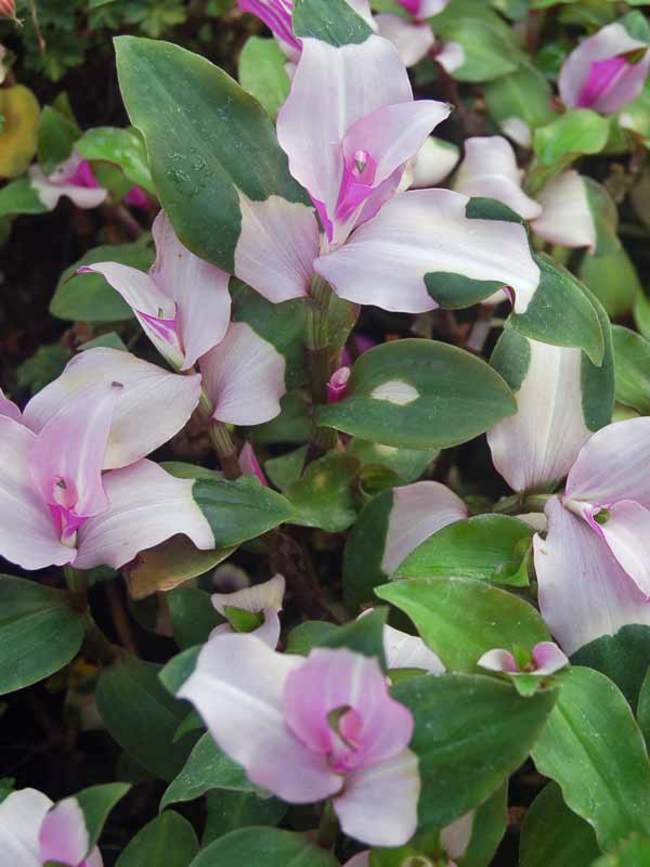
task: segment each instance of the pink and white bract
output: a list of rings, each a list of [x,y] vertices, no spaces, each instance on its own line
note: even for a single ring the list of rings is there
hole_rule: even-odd
[[[89,162],[81,158],[76,152],[69,159],[57,167],[50,175],[46,176],[38,165],[33,165],[29,170],[30,182],[42,203],[48,210],[53,210],[57,205],[61,197],[68,197],[74,205],[82,209],[91,209],[97,207],[105,201],[108,194],[106,189],[101,188],[95,177]]]
[[[377,660],[343,649],[314,649],[307,658],[278,653],[252,635],[216,635],[201,649],[195,670],[177,694],[195,704],[220,748],[244,767],[251,781],[290,803],[303,804],[331,799],[345,833],[371,845],[397,846],[407,842],[415,831],[420,784],[417,757],[407,748],[413,732],[413,719],[409,710],[391,698]]]

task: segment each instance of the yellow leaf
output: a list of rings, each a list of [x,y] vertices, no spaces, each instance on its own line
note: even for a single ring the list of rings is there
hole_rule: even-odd
[[[0,114],[5,118],[0,137],[0,177],[13,178],[22,174],[30,164],[37,151],[38,131],[40,108],[35,95],[26,87],[22,85],[0,90]]]

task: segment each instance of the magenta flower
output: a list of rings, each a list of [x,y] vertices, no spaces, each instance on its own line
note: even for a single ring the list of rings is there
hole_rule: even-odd
[[[559,78],[560,96],[569,108],[590,108],[605,114],[613,114],[640,95],[650,67],[650,54],[646,43],[631,36],[622,22],[616,22],[601,29],[593,36],[586,39],[569,55],[562,68]]]
[[[48,210],[54,210],[62,196],[68,197],[77,207],[84,209],[92,209],[103,203],[108,195],[107,190],[100,187],[93,173],[89,162],[81,158],[76,152],[69,159],[56,168],[52,174],[46,176],[38,165],[31,166],[29,170],[30,182],[42,203]]]
[[[414,19],[422,21],[440,13],[448,4],[449,0],[396,0]]]
[[[70,564],[82,570],[103,564],[119,568],[140,552],[180,532],[190,537],[200,549],[214,548],[214,538],[207,522],[192,497],[192,480],[174,478],[155,463],[141,459],[176,433],[186,422],[199,400],[200,377],[169,374],[120,350],[94,349],[81,354],[70,362],[63,374],[30,401],[21,419],[0,414],[0,555],[28,570]]]
[[[103,860],[97,846],[90,850],[88,832],[83,814],[76,798],[68,798],[54,805],[48,797],[34,789],[23,789],[10,793],[0,804],[0,850],[4,864],[14,867],[41,867],[45,864],[54,863],[76,867],[103,867]]]
[[[344,832],[373,846],[396,846],[404,844],[415,833],[420,783],[417,758],[408,748],[414,727],[410,711],[390,697],[386,680],[376,660],[345,649],[314,649],[307,658],[277,653],[251,635],[217,635],[201,650],[195,670],[177,694],[195,705],[221,749],[244,767],[251,781],[290,803],[310,803],[331,798]]]
[[[546,640],[535,645],[531,652],[529,662],[522,666],[513,653],[501,648],[488,651],[478,660],[477,665],[490,671],[506,673],[515,676],[524,675],[549,676],[569,664],[568,658],[556,644]]]
[[[130,206],[145,212],[149,212],[155,209],[156,205],[154,201],[145,190],[138,186],[132,186],[124,198],[124,202]]]

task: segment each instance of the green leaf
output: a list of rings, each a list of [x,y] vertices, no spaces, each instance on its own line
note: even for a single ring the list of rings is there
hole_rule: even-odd
[[[67,593],[38,584],[34,581],[0,574],[0,644],[2,651],[0,658],[0,694],[11,692],[30,685],[48,677],[68,663],[78,652],[84,636],[84,622],[81,614],[73,609],[70,597]]]
[[[605,675],[616,684],[632,707],[636,707],[640,690],[650,663],[650,626],[636,624],[623,626],[615,635],[604,635],[582,647],[571,658],[572,664],[593,668]]]
[[[296,390],[287,393],[281,400],[281,414],[269,422],[256,426],[251,430],[250,435],[254,442],[262,444],[271,443],[302,444],[308,441],[313,430],[310,406],[306,396],[302,391]]]
[[[151,773],[168,781],[177,776],[185,762],[189,749],[188,740],[174,742],[176,730],[187,714],[187,706],[171,696],[163,686],[158,677],[161,666],[131,657],[126,656],[102,671],[98,683],[96,695],[98,710],[109,732],[125,751]]]
[[[144,141],[134,128],[97,127],[87,131],[76,145],[77,151],[85,158],[89,160],[106,162],[119,166],[131,183],[142,188],[155,197],[155,190],[149,169]]]
[[[128,351],[127,346],[117,332],[112,331],[101,335],[91,340],[84,343],[79,346],[79,351],[84,351],[88,349],[101,347],[115,349],[122,351]]]
[[[560,788],[554,783],[549,783],[536,798],[527,813],[523,824],[520,848],[520,867],[589,867],[600,852],[592,827],[568,808],[563,800]]]
[[[109,783],[111,784],[98,785],[88,788],[78,793],[75,798],[79,805],[84,816],[85,826],[88,833],[88,853],[97,844],[107,818],[114,807],[126,794],[132,786],[122,783]]]
[[[309,464],[300,479],[292,484],[286,491],[286,497],[293,504],[294,512],[290,522],[303,526],[319,528],[331,533],[342,532],[349,528],[355,521],[357,516],[357,502],[353,487],[358,474],[359,462],[353,457],[335,451]]]
[[[650,743],[650,669],[649,667],[641,684],[640,690],[638,694],[638,701],[636,711],[637,721],[646,741],[646,745]]]
[[[507,122],[516,119],[522,120],[531,130],[550,122],[555,116],[551,103],[552,91],[550,84],[538,70],[532,66],[522,66],[510,74],[500,77],[493,81],[487,82],[484,88],[484,95],[489,113],[502,130],[507,129]]]
[[[317,646],[336,648],[344,647],[363,655],[377,658],[381,665],[385,670],[386,664],[384,649],[383,632],[388,612],[388,608],[381,606],[358,619],[338,628],[334,631],[325,632],[317,642]]]
[[[521,314],[512,313],[508,321],[527,337],[554,345],[580,348],[585,352],[594,365],[602,364],[606,346],[605,338],[598,309],[591,300],[585,287],[567,270],[545,255],[534,257],[541,270],[540,282],[525,312]]]
[[[280,108],[289,94],[290,82],[286,70],[287,58],[274,39],[270,39],[253,36],[246,41],[239,57],[238,75],[241,86],[257,99],[271,117],[275,118]]]
[[[345,0],[297,0],[294,7],[293,20],[293,27],[295,35],[302,38],[314,38],[336,47],[351,44],[359,44],[364,42],[372,35],[372,31],[366,21],[358,15]]]
[[[243,542],[257,537],[291,519],[293,514],[293,507],[283,496],[261,485],[259,481],[251,476],[245,476],[235,481],[198,479],[193,486],[193,497],[209,523],[215,538],[215,546],[222,548],[236,546]]]
[[[160,806],[161,810],[173,803],[191,801],[201,796],[211,789],[224,789],[247,792],[255,792],[256,788],[248,779],[243,768],[221,751],[210,734],[206,732],[194,747],[184,767],[165,791]]]
[[[436,15],[436,30],[444,40],[458,43],[463,47],[464,57],[462,65],[453,71],[453,76],[456,80],[466,82],[486,82],[514,72],[521,61],[523,56],[511,35],[500,28],[494,27],[492,23],[473,16],[457,17],[448,21],[443,18],[441,23]]]
[[[418,756],[422,787],[419,805],[419,826],[431,824],[441,828],[478,806],[497,790],[511,773],[524,761],[548,718],[557,697],[557,691],[542,691],[529,698],[521,698],[512,686],[502,681],[480,675],[447,674],[436,677],[422,676],[401,683],[392,689],[394,697],[410,709],[415,719],[415,730],[410,746]]]
[[[643,415],[650,415],[650,342],[640,335],[627,328],[615,325],[612,329],[614,347],[616,386],[616,401],[633,408]]]
[[[71,350],[58,343],[40,346],[34,354],[17,367],[16,375],[18,387],[22,389],[28,389],[32,395],[43,389],[47,385],[61,374],[72,355]]]
[[[105,245],[91,249],[79,260],[62,273],[50,305],[50,311],[54,317],[66,320],[90,322],[113,322],[131,319],[133,315],[131,308],[100,274],[76,274],[77,270],[83,266],[109,261],[132,267],[142,271],[147,271],[153,262],[153,250],[139,241],[134,243],[119,245]]]
[[[223,621],[212,604],[210,594],[194,587],[179,587],[165,595],[169,609],[174,639],[181,649],[186,649],[195,645],[205,643],[213,629]]]
[[[0,188],[0,218],[23,214],[40,214],[45,213],[49,210],[43,203],[32,186],[29,179],[25,177],[13,181]]]
[[[516,519],[502,515],[492,515],[486,514],[453,523],[439,530],[412,552],[394,573],[396,578],[418,578],[456,576],[519,586],[528,584],[527,578],[520,568],[530,548],[533,532],[531,527]]]
[[[638,293],[642,288],[635,266],[626,251],[622,248],[608,255],[596,256],[586,253],[579,268],[579,277],[587,285],[600,301],[611,318],[619,318],[629,313],[633,306]]]
[[[198,255],[230,273],[234,272],[234,254],[241,229],[240,192],[257,202],[276,194],[294,202],[303,201],[303,191],[289,175],[286,156],[279,146],[271,120],[261,106],[224,72],[202,57],[169,43],[120,35],[116,40],[117,62],[120,87],[132,123],[144,136],[156,191],[182,242]]]
[[[343,594],[346,607],[352,611],[356,611],[365,603],[373,600],[375,587],[385,582],[389,576],[382,566],[390,518],[394,502],[393,490],[386,490],[374,497],[363,509],[347,540],[344,552],[343,569]]]
[[[512,649],[516,644],[530,650],[538,642],[550,639],[547,628],[537,611],[527,602],[495,586],[465,578],[416,578],[383,585],[375,590],[377,596],[405,612],[412,620],[426,644],[437,653],[447,668],[453,670],[473,670],[479,658],[487,651],[496,648]]]
[[[358,460],[366,471],[370,468],[384,468],[393,472],[401,482],[407,483],[413,482],[420,478],[427,468],[438,456],[439,452],[435,449],[418,450],[412,449],[401,449],[356,438],[350,441],[347,452]]]
[[[560,785],[567,806],[593,826],[600,844],[605,849],[610,849],[635,830],[646,834],[650,829],[650,765],[642,735],[622,694],[614,684],[599,672],[586,668],[576,667],[563,674],[559,700],[533,750],[533,758],[540,773],[556,781]]]
[[[318,407],[316,413],[318,423],[368,440],[402,448],[425,449],[451,446],[471,439],[493,426],[498,421],[516,411],[516,403],[509,389],[499,375],[478,358],[465,351],[441,342],[419,339],[406,339],[382,344],[365,353],[356,361],[349,383],[348,396],[340,403]]]
[[[592,867],[650,867],[650,838],[634,835],[626,841],[612,854],[603,856],[593,863]]]
[[[325,621],[306,621],[293,628],[289,633],[286,640],[286,652],[289,653],[307,656],[314,647],[323,646],[327,640],[337,633],[340,627]]]
[[[339,862],[331,853],[314,845],[304,835],[288,831],[263,827],[250,827],[231,832],[212,843],[191,863],[191,867],[238,867],[253,864],[257,867],[339,867]]]
[[[304,339],[306,324],[306,306],[303,299],[299,299],[275,304],[268,301],[251,288],[237,280],[231,280],[229,288],[232,296],[232,317],[234,321],[247,323],[259,336],[271,343],[280,354],[284,356],[286,363],[285,380],[289,389],[304,385],[306,378],[304,359],[305,350]]]
[[[166,811],[146,825],[135,836],[121,854],[115,867],[167,867],[187,867],[198,852],[199,846],[193,827],[187,820],[174,811]]]
[[[587,108],[570,109],[548,124],[535,130],[533,141],[534,150],[543,165],[551,166],[562,161],[567,157],[572,157],[584,154],[597,154],[605,147],[609,136],[610,120]]]
[[[458,867],[486,867],[491,864],[497,849],[505,833],[508,822],[508,786],[505,782],[494,794],[480,805],[475,812],[469,844],[463,855],[458,858]]]
[[[175,696],[183,684],[193,672],[196,666],[197,659],[203,645],[198,646],[190,647],[174,657],[163,667],[159,674],[159,679],[169,693]]]
[[[301,447],[283,455],[274,458],[270,458],[264,462],[264,469],[271,482],[283,492],[295,482],[299,480],[304,468],[309,446],[301,446]]]
[[[202,843],[205,847],[215,840],[235,830],[252,825],[263,825],[276,826],[287,812],[287,805],[278,799],[270,797],[262,798],[253,793],[220,789],[211,791],[206,794],[206,806],[207,814]]]
[[[71,156],[74,144],[80,135],[80,131],[76,123],[52,106],[45,106],[41,112],[38,130],[38,160],[45,174],[50,175],[58,165],[64,162]]]

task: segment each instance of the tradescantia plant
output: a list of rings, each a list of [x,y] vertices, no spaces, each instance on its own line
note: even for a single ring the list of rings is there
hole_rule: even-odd
[[[81,127],[73,89],[44,107],[20,79],[35,63],[19,46],[39,28],[38,3],[26,29],[0,55],[0,214],[7,250],[19,256],[22,235],[60,225],[75,241],[49,290],[51,315],[70,328],[14,368],[4,330],[0,426],[0,690],[12,750],[27,754],[0,769],[0,867],[210,867],[312,865],[319,867],[642,866],[650,856],[650,479],[650,307],[642,285],[647,275],[650,28],[639,3],[538,0],[258,0],[188,5],[107,1],[65,12],[90,23],[82,48],[113,28],[117,78],[129,125]],[[200,48],[213,30],[225,34],[226,53]],[[0,0],[6,31],[25,10]],[[237,33],[238,80],[230,76]],[[172,42],[153,39],[178,24]]]

